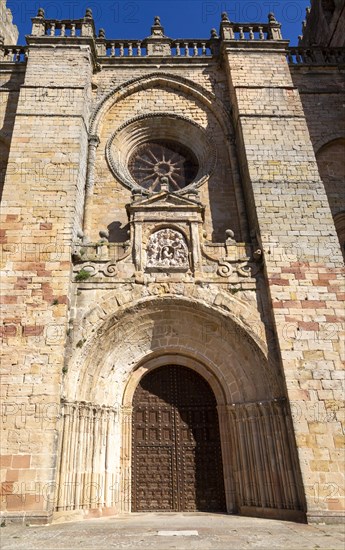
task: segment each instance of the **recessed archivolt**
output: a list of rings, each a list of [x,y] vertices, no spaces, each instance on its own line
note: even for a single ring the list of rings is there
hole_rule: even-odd
[[[164,72],[153,72],[151,74],[129,80],[109,92],[104,97],[95,108],[90,120],[89,129],[89,135],[101,138],[102,128],[103,122],[107,120],[107,115],[113,107],[118,105],[124,99],[134,94],[143,90],[149,90],[153,88],[169,89],[176,92],[176,97],[180,92],[184,93],[186,97],[192,99],[204,110],[206,114],[211,114],[218,125],[223,137],[224,143],[231,169],[231,176],[233,180],[237,209],[244,214],[246,211],[240,177],[239,167],[235,145],[235,135],[233,122],[230,108],[226,108],[225,104],[212,93],[193,81],[179,76]],[[241,227],[242,239],[248,239],[246,217],[247,216],[243,215],[239,217],[239,223]]]
[[[138,366],[132,374],[127,383],[124,390],[122,402],[123,406],[127,407],[131,406],[134,394],[138,384],[143,377],[149,372],[162,366],[174,364],[187,367],[193,370],[202,376],[209,384],[216,398],[217,405],[223,405],[227,403],[226,393],[223,388],[220,381],[209,368],[199,361],[191,357],[174,352],[170,354],[167,352],[163,354],[157,354],[153,353],[145,358]]]
[[[117,103],[136,92],[156,87],[171,88],[179,92],[184,92],[190,97],[194,97],[198,102],[206,107],[214,115],[223,131],[226,136],[233,135],[233,125],[229,113],[225,108],[223,104],[218,100],[214,94],[206,90],[201,86],[185,78],[167,73],[161,72],[157,72],[127,81],[109,92],[100,102],[96,107],[90,121],[89,132],[90,135],[100,135],[100,125],[106,113]]]
[[[225,398],[228,403],[271,399],[282,395],[277,373],[277,366],[269,364],[264,343],[259,346],[254,337],[240,320],[235,321],[230,315],[225,315],[218,310],[197,301],[174,297],[166,298],[152,297],[132,303],[129,307],[120,307],[115,313],[113,304],[113,313],[106,315],[97,324],[93,323],[93,331],[89,332],[82,349],[77,349],[71,362],[65,382],[64,397],[70,400],[85,401],[97,404],[112,405],[122,403],[124,390],[133,372],[150,358],[161,357],[165,355],[175,356],[178,364],[178,357],[183,357],[199,364],[216,378],[224,391]]]

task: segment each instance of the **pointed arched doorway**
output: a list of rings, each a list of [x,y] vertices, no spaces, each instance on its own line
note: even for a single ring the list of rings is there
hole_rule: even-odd
[[[150,372],[143,377],[136,388],[133,401],[132,432],[132,511],[188,511],[226,511],[218,417],[215,398],[212,390],[204,378],[191,369],[176,365],[165,365]]]

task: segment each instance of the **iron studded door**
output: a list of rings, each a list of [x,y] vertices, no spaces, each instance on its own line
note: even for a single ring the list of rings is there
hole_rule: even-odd
[[[142,379],[134,395],[132,432],[133,436],[132,483],[132,511],[225,511],[224,489],[217,410],[214,395],[207,382],[191,369],[174,365],[169,365],[154,370]]]

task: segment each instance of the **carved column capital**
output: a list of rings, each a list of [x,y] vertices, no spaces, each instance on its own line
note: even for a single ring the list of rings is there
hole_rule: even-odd
[[[90,148],[91,146],[97,148],[100,142],[100,140],[98,136],[96,135],[89,135],[88,137],[88,141]]]

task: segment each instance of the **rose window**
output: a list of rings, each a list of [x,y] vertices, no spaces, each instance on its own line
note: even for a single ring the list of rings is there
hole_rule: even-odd
[[[137,148],[130,158],[128,165],[129,170],[133,178],[138,184],[151,192],[159,192],[161,189],[161,178],[167,178],[170,192],[178,191],[191,183],[195,178],[199,169],[198,163],[192,152],[187,147],[172,141],[156,140],[142,144]]]

